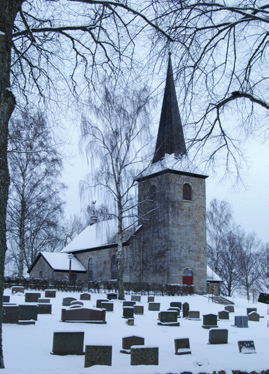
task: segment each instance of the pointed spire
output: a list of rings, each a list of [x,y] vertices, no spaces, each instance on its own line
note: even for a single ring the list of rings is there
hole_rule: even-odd
[[[173,75],[171,57],[171,53],[169,53],[169,57],[167,74],[165,90],[163,100],[161,115],[154,157],[152,163],[157,162],[163,158],[164,158],[165,154],[175,154],[176,157],[181,157],[187,154],[183,131],[182,125],[180,117],[174,82]]]

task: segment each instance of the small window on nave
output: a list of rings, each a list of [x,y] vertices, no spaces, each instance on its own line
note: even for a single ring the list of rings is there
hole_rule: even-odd
[[[88,279],[89,281],[93,281],[93,260],[94,259],[90,258],[88,264]]]
[[[186,182],[183,186],[183,200],[187,200],[191,201],[192,199],[192,190],[191,186],[187,183]]]

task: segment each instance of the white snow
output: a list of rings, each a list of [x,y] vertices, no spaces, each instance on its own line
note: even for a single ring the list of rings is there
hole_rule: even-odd
[[[259,303],[255,304],[247,303],[246,299],[235,299],[235,313],[230,313],[230,320],[224,320],[218,321],[218,328],[228,329],[228,344],[220,345],[208,345],[209,330],[202,328],[202,321],[198,322],[180,318],[180,326],[161,326],[157,325],[158,312],[147,310],[147,296],[142,295],[141,302],[144,307],[144,315],[135,315],[134,326],[128,326],[122,315],[122,301],[114,300],[114,312],[106,312],[106,318],[107,324],[66,323],[60,322],[63,297],[71,296],[79,299],[79,293],[65,293],[57,291],[57,299],[51,299],[52,307],[52,315],[39,315],[35,325],[23,325],[3,324],[3,343],[5,368],[2,373],[9,374],[83,374],[87,373],[98,374],[152,374],[181,373],[185,371],[190,371],[195,374],[202,372],[211,373],[215,370],[225,370],[227,374],[232,374],[230,370],[240,370],[249,372],[253,370],[258,371],[269,369],[268,348],[269,329],[266,327],[266,315],[267,305]],[[53,339],[53,333],[60,331],[85,331],[84,345],[112,345],[112,366],[94,366],[84,369],[84,356],[63,356],[51,355]],[[159,347],[159,366],[130,366],[130,355],[120,353],[122,346],[122,337],[136,335],[145,338],[145,347]],[[190,296],[155,296],[155,301],[161,303],[161,311],[166,310],[172,301],[188,302],[191,310],[199,310],[201,314],[216,313],[224,309],[223,305],[215,304],[207,297],[194,295]],[[233,328],[234,315],[246,315],[246,307],[257,307],[258,314],[265,316],[258,322],[249,322],[249,328]],[[174,339],[189,337],[191,354],[185,355],[175,355]],[[239,352],[238,344],[239,340],[253,340],[256,348],[256,354],[245,354]],[[85,307],[95,307],[97,298],[104,298],[104,294],[93,293],[91,301],[84,301]],[[24,295],[11,295],[10,301],[20,304],[24,303]],[[10,290],[5,290],[6,295],[10,294]],[[130,295],[126,295],[126,300],[130,300]]]
[[[223,280],[210,268],[207,264],[207,280],[210,281],[215,281],[220,282]]]
[[[44,257],[54,270],[59,270],[68,271],[69,269],[70,259],[69,261],[68,254],[66,253],[44,252],[41,252],[41,255]],[[86,271],[85,267],[74,257],[72,260],[71,268],[72,266],[72,271]]]
[[[2,31],[0,31],[0,35],[4,35],[6,34]]]

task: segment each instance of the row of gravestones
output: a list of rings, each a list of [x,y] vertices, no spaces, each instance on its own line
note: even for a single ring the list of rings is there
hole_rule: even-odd
[[[85,345],[85,352],[83,352],[84,342],[84,332],[54,332],[53,341],[52,354],[59,355],[81,355],[85,354],[84,367],[90,367],[96,365],[112,365],[112,346],[100,345]],[[145,343],[144,338],[136,336],[131,336],[129,337],[122,338],[122,348],[121,353],[126,353],[131,355],[131,365],[159,365],[159,347],[148,347],[144,346]],[[209,331],[209,344],[228,344],[228,330],[213,329]],[[174,339],[175,353],[177,355],[191,354],[189,338],[183,338],[181,339]],[[238,341],[239,352],[244,353],[255,353],[254,341]]]

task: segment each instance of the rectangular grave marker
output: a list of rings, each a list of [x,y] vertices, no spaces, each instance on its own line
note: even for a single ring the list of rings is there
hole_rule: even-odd
[[[209,344],[227,344],[228,342],[228,329],[210,329],[209,334]]]
[[[151,311],[160,311],[160,303],[154,302],[149,302],[148,305],[148,310]]]
[[[102,365],[111,366],[112,364],[112,346],[90,345],[92,346],[86,345],[85,348],[85,360],[84,367],[90,367],[96,365]]]
[[[84,339],[84,332],[54,332],[53,337],[53,341],[52,354],[59,355],[81,355],[85,353],[83,353]]]
[[[141,346],[145,344],[145,339],[141,337],[135,336],[131,336],[123,338],[122,339],[122,348],[121,353],[125,353],[130,354],[131,352],[131,347],[133,346],[137,346],[137,345]]]
[[[256,353],[254,342],[255,341],[238,341],[238,345],[240,353],[249,354]]]
[[[189,338],[183,338],[179,339],[175,339],[174,341],[175,347],[175,354],[178,355],[191,354]]]
[[[159,351],[158,347],[145,347],[138,346],[134,347],[131,347],[131,365],[158,365],[159,363]]]
[[[248,326],[248,316],[235,316],[234,319],[234,326],[240,328],[247,328]]]
[[[161,311],[159,314],[160,323],[159,321],[158,324],[158,325],[169,326],[179,326],[179,322],[177,320],[177,312],[175,311]]]

